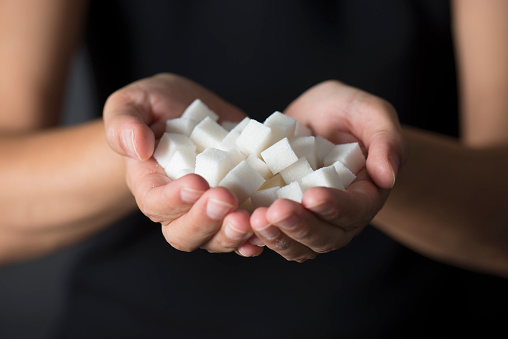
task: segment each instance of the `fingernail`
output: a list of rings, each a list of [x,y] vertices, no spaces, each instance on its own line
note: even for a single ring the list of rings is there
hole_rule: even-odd
[[[208,200],[206,210],[208,217],[214,220],[219,220],[225,217],[225,216],[233,207],[232,205],[222,201],[215,199],[212,198]]]
[[[398,170],[399,162],[398,158],[392,155],[388,157],[388,163],[390,170],[391,170],[393,179],[392,184],[392,189],[395,184],[396,178],[396,174],[394,168],[397,168]]]
[[[130,157],[138,159],[141,159],[138,154],[135,147],[134,142],[134,135],[132,130],[124,130],[121,135],[123,147]]]
[[[264,247],[266,245],[256,236],[254,235],[249,239],[249,243],[256,246],[260,247]]]
[[[238,248],[237,250],[240,255],[244,257],[248,257],[249,256],[243,253],[241,248]]]
[[[200,190],[196,190],[189,188],[184,188],[186,187],[182,188],[180,192],[181,198],[184,201],[189,203],[193,203],[197,201],[202,194],[204,192]]]
[[[247,258],[251,257],[255,257],[257,255],[252,255],[246,254],[242,248],[238,248],[237,250],[240,255]]]
[[[388,162],[390,169],[392,173],[393,179],[391,187],[392,188],[394,187],[396,179],[396,176],[393,168],[390,162]]]
[[[224,231],[226,236],[230,239],[233,240],[240,240],[246,238],[246,237],[248,234],[248,233],[243,231],[236,228],[230,223],[229,222],[226,226]]]
[[[295,228],[298,225],[299,219],[296,215],[292,214],[289,215],[274,223],[282,227],[282,228],[290,230]]]

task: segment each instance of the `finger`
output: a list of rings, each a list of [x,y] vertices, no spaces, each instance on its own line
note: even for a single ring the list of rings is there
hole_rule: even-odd
[[[309,259],[316,258],[317,254],[309,248],[289,237],[276,226],[271,224],[267,217],[268,208],[257,208],[251,216],[250,222],[255,233],[267,247],[276,252],[286,259],[292,261],[303,262]]]
[[[104,119],[107,142],[112,149],[119,154],[139,160],[146,160],[150,158],[153,152],[155,143],[155,136],[149,125],[153,123],[154,119],[151,113],[150,103],[147,95],[136,86],[131,85],[112,94],[106,102],[104,109]]]
[[[350,241],[352,237],[347,230],[318,217],[317,215],[306,209],[302,205],[286,199],[278,199],[267,209],[266,218],[271,225],[276,226],[287,236],[296,242],[303,245],[317,253],[326,253],[335,250],[344,246]]]
[[[216,187],[206,191],[196,202],[187,213],[174,220],[170,223],[163,226],[163,233],[167,241],[175,248],[187,252],[192,251],[202,246],[206,243],[220,230],[226,215],[236,209],[237,205],[237,199],[230,191],[223,187]]]
[[[249,242],[246,242],[238,247],[238,248],[235,252],[240,255],[246,257],[252,257],[259,256],[263,251],[263,247],[261,247],[254,245]]]
[[[231,252],[235,250],[249,239],[253,234],[249,220],[250,216],[248,212],[244,210],[239,210],[231,212],[227,215],[219,232],[218,232],[206,243],[200,247],[210,252]]]
[[[407,156],[406,145],[402,135],[396,112],[392,105],[380,98],[366,94],[366,99],[355,105],[353,109],[359,111],[357,115],[362,121],[354,124],[357,126],[363,126],[356,132],[360,135],[368,154],[366,163],[366,167],[368,172],[375,184],[384,189],[392,188],[395,183],[396,177]]]
[[[136,200],[140,210],[154,222],[163,222],[167,223],[175,219],[188,212],[192,206],[209,187],[208,183],[200,176],[194,174],[190,174],[173,181],[168,178],[159,164],[152,158],[146,161],[140,161],[131,159],[127,159],[126,163],[127,167],[127,183]]]
[[[386,191],[380,191],[371,182],[364,180],[357,180],[350,185],[347,190],[339,190],[322,187],[315,187],[308,190],[304,195],[302,201],[302,205],[322,220],[334,225],[348,232],[359,231],[370,222],[382,205],[386,196]]]

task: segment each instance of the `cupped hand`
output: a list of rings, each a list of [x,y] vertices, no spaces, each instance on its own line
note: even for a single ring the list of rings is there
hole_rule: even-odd
[[[362,147],[367,158],[366,167],[359,172],[355,181],[345,190],[320,187],[312,188],[305,192],[301,204],[285,199],[278,199],[269,207],[256,209],[249,220],[257,239],[286,259],[301,262],[315,257],[319,254],[339,249],[349,243],[372,219],[382,207],[394,183],[397,174],[406,160],[407,152],[395,109],[383,99],[337,81],[326,81],[311,88],[289,105],[284,113],[293,117],[313,130],[314,134],[322,136],[337,144],[358,141]]]
[[[114,151],[126,157],[126,177],[127,183],[141,211],[153,221],[161,224],[164,237],[176,249],[190,251],[200,248],[213,252],[230,252],[235,250],[252,235],[248,212],[237,210],[237,199],[231,192],[222,187],[210,188],[206,180],[196,174],[190,174],[173,181],[168,178],[161,167],[152,156],[157,141],[164,132],[167,119],[179,117],[190,103],[197,98],[201,99],[208,107],[219,115],[221,120],[240,121],[245,115],[242,111],[191,80],[172,74],[159,74],[135,82],[113,93],[108,99],[104,108],[104,119],[107,141]],[[242,248],[249,256],[261,253],[262,248],[247,243]]]

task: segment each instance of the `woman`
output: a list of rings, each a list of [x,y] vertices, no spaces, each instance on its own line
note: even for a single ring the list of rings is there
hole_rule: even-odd
[[[31,258],[80,242],[81,253],[72,267],[68,311],[58,331],[63,336],[182,335],[217,333],[227,337],[260,335],[244,329],[256,324],[265,336],[295,335],[368,337],[436,335],[437,328],[444,335],[484,330],[491,321],[475,313],[480,294],[462,295],[473,286],[490,286],[493,292],[505,281],[460,270],[446,264],[506,277],[506,215],[502,203],[507,184],[499,179],[506,168],[505,114],[507,101],[498,89],[507,87],[505,3],[453,2],[453,41],[449,27],[448,5],[440,2],[361,3],[357,2],[237,4],[153,3],[91,3],[86,35],[101,103],[118,88],[144,77],[112,95],[105,106],[106,138],[115,152],[135,158],[124,161],[109,150],[101,119],[69,129],[45,127],[55,126],[67,65],[85,22],[83,5],[54,2],[37,8],[14,1],[2,22],[4,67],[14,75],[2,77],[3,129],[1,148],[10,163],[3,163],[2,257],[5,262]],[[222,189],[209,190],[199,178],[191,176],[172,182],[152,172],[150,156],[160,124],[166,117],[177,116],[194,97],[201,97],[226,119],[240,119],[245,113],[259,120],[278,108],[312,127],[318,134],[340,141],[339,130],[360,140],[368,150],[367,174],[350,193],[316,189],[305,196],[303,207],[283,200],[250,216],[236,211],[234,197]],[[136,210],[132,192],[141,211],[163,227],[163,235],[147,220],[120,219]],[[407,166],[398,173],[406,158],[392,104],[399,114],[411,154]],[[353,108],[348,131],[342,129],[336,107]],[[213,198],[227,208],[216,218],[207,216],[207,203]],[[179,196],[183,187],[199,194],[184,201]],[[373,225],[400,241],[401,245],[366,224],[373,218]],[[253,258],[204,252],[199,247],[212,252],[236,252]],[[384,208],[378,213],[395,178],[396,184]],[[252,232],[265,248],[247,241]],[[493,320],[503,315],[496,306],[489,315]],[[228,227],[240,234],[236,240],[226,235]],[[455,87],[454,51],[460,83]],[[405,246],[441,262],[445,265],[410,251]],[[286,260],[302,261],[316,257],[300,266]],[[169,74],[146,78],[162,71],[185,76]],[[322,82],[332,77],[344,82]],[[299,217],[288,225],[288,216]],[[16,19],[33,14],[32,20]],[[457,108],[456,90],[461,101]],[[490,204],[480,203],[488,196]]]

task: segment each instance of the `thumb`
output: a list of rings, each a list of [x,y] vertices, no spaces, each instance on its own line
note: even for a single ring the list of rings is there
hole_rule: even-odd
[[[131,97],[114,92],[108,99],[105,105],[103,117],[107,142],[112,149],[118,154],[139,160],[146,160],[151,157],[154,149],[155,141],[155,137],[153,132],[149,126],[152,122],[150,117],[149,108],[141,102],[132,100]]]
[[[368,149],[368,153],[366,167],[369,175],[378,187],[385,189],[389,189],[393,187],[400,169],[405,161],[407,152],[404,141],[397,139],[401,139],[400,133],[395,136],[386,133],[379,133],[371,140]]]

